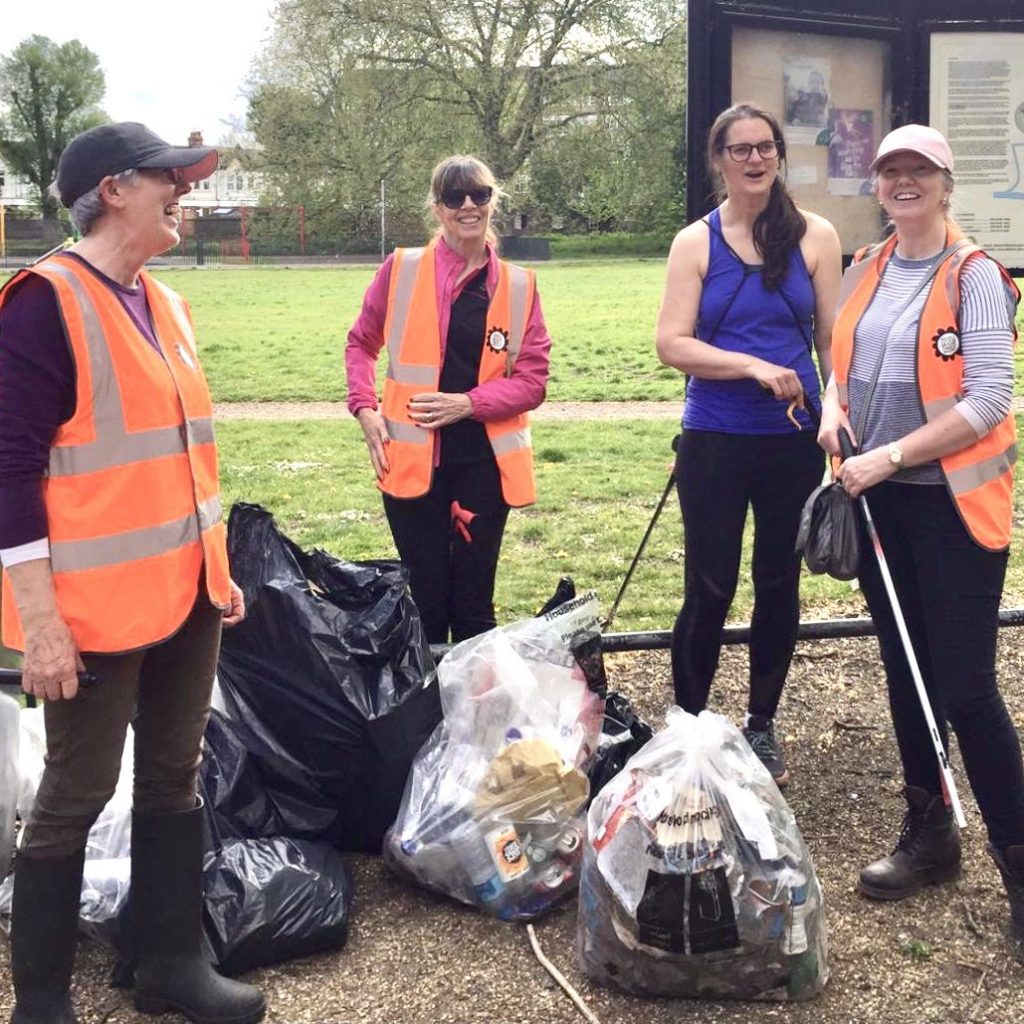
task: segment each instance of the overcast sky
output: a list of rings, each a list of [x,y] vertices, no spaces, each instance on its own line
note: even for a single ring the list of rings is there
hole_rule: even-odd
[[[259,53],[271,27],[270,13],[277,0],[196,0],[189,4],[154,4],[139,0],[116,4],[86,0],[4,0],[0,17],[0,55],[6,56],[27,36],[38,33],[61,43],[76,38],[98,55],[107,82],[103,108],[113,120],[140,120],[170,142],[185,144],[191,130],[200,129],[207,143],[213,143],[228,130],[221,120],[231,116],[245,116],[247,102],[241,93],[253,58]]]

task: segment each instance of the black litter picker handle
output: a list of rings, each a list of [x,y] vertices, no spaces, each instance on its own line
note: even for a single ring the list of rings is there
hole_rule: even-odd
[[[856,454],[856,450],[848,432],[845,427],[840,427],[838,431],[838,441],[842,460],[845,461]]]
[[[22,681],[22,674],[21,670],[0,668],[0,687],[9,687],[20,688]],[[100,682],[100,678],[92,672],[78,672],[77,674],[79,685],[86,688],[94,686]]]

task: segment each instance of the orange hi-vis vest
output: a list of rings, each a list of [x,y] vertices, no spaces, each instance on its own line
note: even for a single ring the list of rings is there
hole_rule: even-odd
[[[960,274],[968,258],[987,258],[978,247],[968,242],[958,230],[951,229],[948,241],[957,245],[940,265],[932,281],[918,321],[916,361],[918,395],[925,423],[933,420],[962,400],[963,363],[959,334]],[[970,445],[939,460],[945,482],[965,525],[978,546],[991,550],[1003,550],[1010,544],[1012,519],[1012,474],[1017,455],[1015,422],[1011,413],[990,432]],[[844,278],[840,306],[832,333],[833,367],[842,407],[848,409],[848,376],[852,358],[856,328],[877,291],[885,267],[897,244],[895,235],[884,243],[859,251]],[[999,267],[1003,277],[1019,301],[1020,293],[1004,268]]]
[[[389,364],[383,392],[382,411],[390,438],[387,454],[390,469],[378,485],[386,493],[398,498],[416,498],[430,491],[433,471],[433,432],[420,427],[410,416],[408,404],[413,395],[438,390],[440,375],[440,333],[435,274],[435,241],[423,248],[395,249],[384,329]],[[535,293],[535,272],[498,260],[498,281],[488,307],[486,334],[478,375],[478,384],[510,375],[520,351]],[[536,501],[529,418],[526,413],[484,424],[500,473],[503,498],[512,507],[522,507]]]
[[[30,272],[48,280],[55,292],[76,369],[76,412],[54,435],[43,491],[57,604],[80,651],[98,653],[125,652],[153,645],[175,634],[190,613],[203,567],[209,599],[217,608],[230,606],[230,590],[225,530],[221,509],[210,394],[197,357],[189,310],[184,300],[143,271],[141,277],[163,358],[141,334],[117,298],[97,276],[73,258],[58,255],[16,275],[0,293],[0,306],[12,293],[12,286]],[[23,651],[25,636],[6,573],[3,589],[3,643]]]

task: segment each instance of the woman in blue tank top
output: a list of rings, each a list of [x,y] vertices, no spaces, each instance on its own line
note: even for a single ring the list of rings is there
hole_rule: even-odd
[[[689,375],[676,470],[685,544],[684,602],[673,631],[672,664],[676,702],[692,714],[704,709],[720,655],[722,631],[737,585],[747,508],[754,514],[753,584],[755,593],[750,636],[750,691],[744,734],[780,786],[789,780],[773,723],[792,656],[799,619],[799,560],[794,547],[801,506],[822,477],[823,461],[806,407],[820,408],[819,378],[811,351],[815,349],[822,378],[828,379],[830,334],[842,267],[839,239],[830,222],[796,207],[779,174],[786,152],[781,129],[774,116],[750,104],[738,104],[718,115],[708,138],[708,164],[720,184],[718,209],[678,233],[668,260],[666,286],[655,336],[660,361]],[[786,412],[793,399],[798,404],[796,429]]]

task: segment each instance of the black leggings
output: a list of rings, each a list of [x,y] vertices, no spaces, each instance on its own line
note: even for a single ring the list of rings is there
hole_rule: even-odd
[[[997,687],[995,665],[998,613],[1009,552],[986,552],[972,541],[944,487],[886,482],[867,491],[867,498],[943,742],[947,744],[947,721],[956,733],[964,766],[992,843],[999,848],[1024,843],[1024,773],[1018,736]],[[890,705],[906,783],[937,795],[942,792],[936,757],[877,562],[862,525],[860,583],[877,629],[888,686]]]
[[[457,642],[494,628],[496,621],[493,598],[498,558],[509,509],[502,495],[499,470],[493,457],[482,461],[435,468],[430,492],[417,499],[397,499],[385,494],[382,501],[400,559],[410,574],[410,588],[429,642],[439,644]],[[474,517],[459,528],[452,518],[452,502]]]
[[[684,430],[677,452],[676,474],[683,521],[685,550],[684,601],[673,631],[672,666],[676,703],[693,714],[705,708],[720,654],[722,631],[738,582],[744,528],[748,505],[754,510],[754,540],[752,567],[754,601],[749,648],[750,676],[749,713],[771,719],[775,714],[793,653],[799,620],[799,557],[793,553],[800,513],[807,496],[822,480],[824,459],[811,429],[784,435],[745,435]]]

